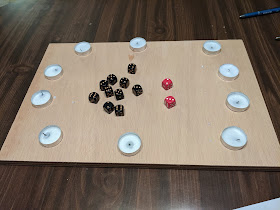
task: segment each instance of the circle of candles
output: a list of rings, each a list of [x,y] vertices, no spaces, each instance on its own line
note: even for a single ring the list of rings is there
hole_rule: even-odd
[[[244,94],[240,92],[232,92],[227,96],[226,103],[227,107],[231,110],[236,112],[240,112],[244,111],[248,109],[250,105],[250,101],[248,97]]]
[[[44,74],[47,79],[51,80],[55,80],[61,77],[63,73],[63,70],[61,66],[56,64],[52,65],[50,65],[45,68]]]
[[[238,78],[239,74],[239,70],[235,65],[231,64],[223,64],[219,69],[218,74],[220,78],[226,81],[232,81]]]
[[[52,96],[50,92],[46,90],[40,90],[33,94],[31,98],[31,102],[33,106],[38,108],[41,107],[45,107],[49,105],[52,101]]]
[[[221,141],[224,146],[229,149],[234,150],[238,150],[243,148],[247,143],[247,136],[244,131],[240,128],[235,126],[231,126],[224,129],[221,135]]]
[[[84,41],[79,43],[75,46],[74,50],[75,48],[75,52],[77,55],[84,56],[85,56],[91,53],[92,49],[90,43],[86,42],[85,43]]]
[[[122,154],[128,156],[132,156],[138,153],[140,150],[142,146],[142,143],[140,138],[137,134],[129,132],[130,133],[126,133],[119,138],[118,144],[118,148]]]
[[[143,51],[147,48],[147,44],[145,39],[140,37],[135,37],[137,38],[133,38],[130,42],[130,49],[135,52],[139,52]]]
[[[58,126],[54,125],[50,125],[41,130],[41,132],[39,134],[39,140],[40,144],[46,147],[51,147],[55,146],[60,143],[63,137],[63,135],[62,131]]]
[[[221,52],[221,44],[216,41],[210,40],[212,41],[207,41],[203,44],[203,48],[202,48],[204,53],[208,55],[215,55]]]

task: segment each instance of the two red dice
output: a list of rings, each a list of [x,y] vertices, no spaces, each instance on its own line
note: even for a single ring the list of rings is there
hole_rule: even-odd
[[[163,80],[162,83],[162,87],[166,90],[168,90],[172,88],[173,86],[173,81],[172,83],[171,79],[167,78]]]
[[[165,98],[164,101],[165,106],[169,109],[175,106],[176,105],[176,101],[174,97],[173,96],[169,96]],[[168,90],[172,88],[173,87],[173,83],[171,79],[167,78],[163,80],[162,83],[162,87],[166,90]]]
[[[165,98],[164,102],[165,106],[169,109],[175,106],[176,105],[176,101],[174,97],[173,96],[169,96]]]

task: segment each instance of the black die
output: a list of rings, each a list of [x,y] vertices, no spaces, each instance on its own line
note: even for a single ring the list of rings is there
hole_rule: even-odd
[[[124,116],[124,106],[122,105],[116,105],[115,108],[115,112],[116,116]]]
[[[89,101],[92,103],[97,104],[100,98],[98,93],[94,92],[93,92],[89,94]]]
[[[124,95],[122,89],[116,89],[114,93],[115,93],[116,100],[120,100],[124,99]]]
[[[100,83],[100,89],[101,91],[105,91],[105,88],[108,87],[108,81],[104,80],[101,80]]]
[[[114,74],[110,74],[107,78],[107,80],[110,85],[115,85],[113,84],[117,83],[117,78]]]
[[[123,88],[127,88],[129,85],[129,80],[126,78],[124,77],[120,79],[120,86]]]
[[[135,96],[138,96],[142,94],[143,92],[143,90],[141,86],[137,84],[133,86],[132,91]]]
[[[114,110],[114,104],[113,103],[108,101],[109,102],[106,102],[103,106],[103,108],[105,111],[106,112],[109,114],[111,114]]]
[[[136,72],[136,65],[134,63],[130,63],[128,66],[128,73],[133,74],[137,73]]]
[[[110,97],[112,97],[114,95],[114,91],[113,91],[112,87],[105,87],[105,94],[107,98]]]

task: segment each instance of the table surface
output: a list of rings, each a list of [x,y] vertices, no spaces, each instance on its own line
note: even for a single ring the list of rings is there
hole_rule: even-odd
[[[0,143],[3,143],[49,43],[58,43],[77,42],[84,40],[91,42],[106,42],[127,41],[136,36],[145,37],[148,41],[171,40],[224,39],[243,39],[278,137],[280,137],[280,59],[280,42],[274,41],[275,37],[280,35],[280,13],[255,18],[240,20],[238,15],[250,12],[279,6],[279,0],[230,0],[226,1],[220,0],[203,1],[205,0],[175,1],[151,0],[78,0],[74,1],[58,0],[49,1],[45,0],[16,0],[0,9],[0,132]],[[158,209],[182,208],[199,209],[231,209],[275,198],[280,196],[280,172],[256,170],[237,171],[206,169],[200,170],[172,169],[124,168],[106,168],[79,165],[69,166],[28,166],[10,165],[0,163],[0,205],[2,209],[58,208],[69,209],[118,208],[125,209],[138,208],[147,209],[151,208]]]

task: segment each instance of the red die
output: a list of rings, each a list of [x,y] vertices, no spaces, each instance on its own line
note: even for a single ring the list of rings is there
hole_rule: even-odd
[[[164,102],[165,106],[169,109],[175,106],[176,105],[176,101],[174,97],[173,96],[169,96],[165,98]]]
[[[171,79],[167,78],[163,80],[162,83],[162,87],[166,90],[167,90],[173,87],[173,81],[172,83]]]

